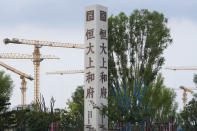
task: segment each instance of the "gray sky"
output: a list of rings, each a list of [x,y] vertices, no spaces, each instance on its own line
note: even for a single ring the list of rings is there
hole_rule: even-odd
[[[197,58],[196,48],[197,49],[196,41],[197,27],[197,0],[191,0],[186,1],[182,0],[162,0],[124,0],[120,1],[116,0],[58,0],[13,0],[2,0],[0,3],[0,37],[1,45],[0,52],[10,52],[32,54],[33,50],[33,46],[19,45],[4,45],[2,41],[5,38],[21,38],[37,40],[43,40],[76,43],[84,43],[84,8],[89,5],[96,4],[100,4],[108,7],[109,12],[109,16],[113,14],[116,15],[120,12],[125,12],[128,16],[135,9],[141,9],[145,8],[151,10],[155,10],[164,14],[169,20],[168,26],[170,27],[173,40],[173,44],[165,51],[164,55],[166,59],[165,66],[197,66],[197,61],[194,60]],[[44,47],[41,49],[41,53],[46,55],[51,54],[59,56],[62,60],[46,60],[41,63],[40,91],[45,97],[48,106],[51,96],[54,96],[56,100],[55,106],[57,107],[64,108],[67,101],[78,85],[83,85],[83,75],[67,75],[61,76],[55,75],[47,75],[44,73],[51,71],[62,70],[83,69],[84,62],[83,51],[78,49],[68,49]],[[173,71],[161,70],[165,78],[165,86],[177,88],[181,85],[189,87],[194,87],[193,80],[193,75],[196,71]],[[26,73],[33,75],[33,64],[31,60],[0,60]],[[18,76],[10,71],[5,71],[9,73],[14,81],[15,89],[14,87],[13,95],[11,99],[12,107],[21,103],[20,90],[20,80]],[[33,102],[33,82],[28,81],[27,88],[27,103]],[[177,100],[180,104],[178,108],[182,108],[182,91],[177,91]],[[188,93],[189,100],[193,97]],[[5,70],[1,66],[0,70]]]

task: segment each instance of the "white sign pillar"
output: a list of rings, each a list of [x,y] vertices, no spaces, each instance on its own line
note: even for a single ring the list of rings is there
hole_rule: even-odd
[[[92,5],[94,6],[90,6],[86,7],[85,12],[85,53],[84,51],[85,57],[85,78],[84,99],[84,130],[87,131],[91,130],[98,131],[104,131],[108,129],[108,120],[107,116],[103,115],[98,109],[93,109],[93,107],[92,103],[96,104],[96,106],[107,105],[108,103],[107,99],[108,95],[108,25],[107,12],[107,8],[99,5]]]

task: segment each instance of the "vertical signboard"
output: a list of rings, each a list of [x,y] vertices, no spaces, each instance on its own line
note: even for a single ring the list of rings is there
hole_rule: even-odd
[[[87,131],[91,130],[100,131],[104,131],[108,129],[108,118],[97,109],[92,108],[94,103],[96,106],[107,105],[108,89],[108,31],[107,8],[99,5],[92,5],[94,6],[90,6],[86,7],[85,12],[85,53],[84,51],[85,57],[85,78],[84,99],[85,103],[84,108],[84,130]]]

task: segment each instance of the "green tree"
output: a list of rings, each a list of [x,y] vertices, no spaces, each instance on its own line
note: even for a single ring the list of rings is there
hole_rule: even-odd
[[[9,122],[9,118],[11,115],[10,113],[6,113],[7,108],[8,110],[8,105],[10,105],[9,101],[10,99],[13,87],[13,82],[9,75],[6,75],[5,72],[1,71],[0,72],[0,128],[2,128],[7,127],[7,126]]]
[[[194,74],[193,81],[196,85],[197,87],[197,74]]]
[[[45,112],[39,112],[33,111],[31,112],[30,112],[27,114],[28,118],[28,126],[31,131],[48,130],[52,121],[51,118],[52,120],[51,116],[52,117],[49,113]]]
[[[168,46],[172,41],[170,34],[169,28],[167,26],[167,18],[163,17],[165,16],[155,11],[150,13],[148,10],[136,10],[128,17],[123,13],[121,13],[116,17],[111,16],[108,21],[109,23],[109,31],[108,29],[109,39],[108,41],[109,45],[108,51],[109,61],[109,69],[110,67],[109,74],[109,85],[115,81],[120,81],[118,80],[125,81],[131,79],[140,79],[144,80],[145,85],[149,85],[156,77],[159,71],[164,63],[164,57],[162,56],[163,52]]]
[[[162,55],[164,51],[172,41],[169,28],[167,26],[167,18],[164,17],[164,15],[155,11],[151,12],[145,9],[141,10],[135,10],[129,17],[123,13],[116,16],[111,16],[108,20],[109,23],[108,28],[109,39],[108,42],[108,49],[109,63],[108,61],[109,71],[108,77],[109,83],[109,90],[108,107],[110,107],[109,111],[109,119],[111,119],[112,123],[120,119],[120,113],[114,113],[118,115],[114,120],[113,109],[118,109],[113,107],[118,105],[116,101],[113,97],[113,92],[111,86],[114,85],[120,88],[121,91],[123,91],[123,85],[127,83],[127,98],[131,98],[133,104],[129,110],[131,110],[136,107],[137,101],[134,97],[135,83],[139,87],[142,81],[147,88],[148,89],[146,94],[150,94],[147,92],[151,92],[155,95],[148,95],[145,97],[149,104],[149,108],[157,108],[160,110],[165,107],[170,109],[171,106],[167,106],[173,103],[174,98],[174,94],[170,91],[161,87],[156,86],[157,82],[155,79],[158,77],[159,79],[158,73],[164,63],[164,58]],[[160,99],[166,100],[168,105],[162,107],[162,108],[158,108],[159,106],[155,105],[151,105],[150,103],[154,104],[154,100],[159,105],[160,100],[155,96],[162,92],[164,97],[159,96]],[[137,90],[142,93],[143,88]],[[141,103],[145,105],[146,101]],[[112,119],[110,117],[112,113]],[[134,115],[130,112],[132,116]]]
[[[1,71],[0,72],[0,113],[1,113],[7,109],[6,107],[8,107],[6,106],[10,104],[8,103],[11,96],[12,91],[13,87],[13,82],[9,75],[6,75],[5,72]]]
[[[176,94],[175,93],[172,89],[166,88],[164,85],[164,80],[161,75],[162,74],[159,74],[156,80],[148,86],[147,91],[144,97],[143,102],[146,102],[148,99],[148,111],[146,115],[150,118],[150,122],[164,123],[168,123],[171,119],[175,119],[176,115],[177,115],[176,111],[177,107],[177,103],[175,101]]]
[[[45,104],[45,100],[43,96],[41,95],[40,94],[40,98],[38,102],[38,105],[31,104],[33,105],[30,106],[30,110],[33,109],[31,112],[27,113],[27,118],[28,116],[27,123],[27,124],[29,128],[31,131],[46,130],[50,129],[50,124],[53,122],[59,122],[60,120],[60,116],[54,112],[54,107],[55,101],[54,97],[51,97],[50,103],[50,107],[49,111]]]
[[[180,113],[183,123],[184,128],[188,130],[188,131],[192,131],[197,130],[197,94],[195,94],[193,99],[187,104],[184,110]]]
[[[149,120],[150,124],[157,123],[167,123],[171,120],[176,120],[177,116],[176,110],[177,108],[177,104],[175,101],[175,97],[176,95],[173,90],[170,89],[165,87],[163,82],[163,78],[160,73],[152,83],[148,84],[150,85],[146,88],[146,92],[144,96],[143,95],[144,90],[145,86],[139,87],[137,92],[133,94],[133,91],[129,89],[129,86],[127,82],[127,87],[125,91],[124,92],[124,87],[121,86],[120,91],[117,90],[115,91],[120,93],[116,93],[116,97],[109,96],[114,103],[114,104],[108,103],[112,105],[108,108],[109,113],[108,115],[109,119],[109,123],[111,128],[117,128],[121,122],[124,123],[130,123],[135,124],[133,123],[138,122],[143,123],[143,121]],[[119,102],[119,96],[121,100]],[[128,105],[129,101],[131,101],[130,104],[129,103]]]
[[[84,91],[82,86],[78,86],[77,88],[71,97],[71,100],[68,100],[67,104],[68,108],[62,112],[62,116],[61,120],[62,126],[67,128],[70,127],[74,127],[79,130],[83,130],[84,120]]]

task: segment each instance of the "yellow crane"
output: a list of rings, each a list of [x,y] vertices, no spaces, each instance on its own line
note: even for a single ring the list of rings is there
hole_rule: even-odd
[[[85,48],[84,44],[73,44],[67,43],[55,42],[43,41],[35,40],[19,39],[15,38],[11,39],[6,38],[5,40],[4,38],[4,43],[7,44],[11,43],[15,44],[19,44],[32,45],[34,46],[33,59],[34,57],[33,61],[34,67],[34,103],[37,103],[39,98],[39,78],[40,62],[41,62],[40,55],[40,48],[44,46],[53,47],[70,48],[84,49]]]
[[[0,62],[0,66],[1,66],[7,69],[8,70],[9,70],[19,75],[21,80],[22,80],[21,85],[21,89],[20,87],[22,96],[21,101],[22,108],[23,110],[26,104],[26,82],[25,78],[31,80],[32,82],[33,78],[31,76],[24,73],[10,66],[9,66],[6,64],[2,62]]]
[[[84,73],[84,70],[67,70],[63,71],[59,71],[51,72],[46,72],[47,75],[58,75],[71,74],[77,74]],[[129,67],[128,68],[129,70]]]
[[[173,88],[171,89],[178,90],[183,90],[183,99],[182,97],[183,103],[183,107],[185,108],[187,101],[187,92],[190,92],[192,94],[195,92],[192,90],[197,90],[197,89],[193,88],[187,88],[183,86],[178,87],[180,88]]]
[[[0,59],[29,59],[33,60],[34,64],[35,62],[36,64],[35,57],[34,55],[25,54],[11,53],[10,53],[0,53]],[[39,81],[39,74],[37,73],[39,68],[35,68],[37,69],[34,69],[34,73],[36,73],[36,78],[37,78],[35,82],[35,75],[34,77],[34,102],[37,103],[38,99],[37,99],[39,96],[39,88],[35,86],[36,85],[38,85]],[[38,63],[45,59],[58,59],[60,58],[53,55],[40,55],[39,57],[39,61],[36,62]]]
[[[71,74],[77,74],[84,73],[84,70],[67,70],[63,71],[59,71],[51,72],[46,72],[47,75],[58,75]],[[128,67],[128,69],[129,69],[129,68]]]
[[[187,93],[185,92],[191,92],[189,93],[193,94],[193,91],[191,91],[196,89],[190,89],[183,86],[179,86],[181,87],[179,88],[183,90],[183,98],[182,98],[184,106],[185,108],[187,101]]]
[[[187,100],[187,92],[193,93],[192,89],[193,90],[197,90],[197,89],[193,88],[193,89],[186,88],[182,86],[180,86],[180,89],[184,90],[183,91],[183,99],[182,97],[184,108],[186,106]],[[180,66],[178,67],[165,67],[165,69],[170,70],[175,70],[173,71],[180,70],[197,70],[197,66],[186,67],[184,66]]]
[[[48,72],[45,74],[49,75],[53,75],[57,74],[58,75],[69,74],[73,74],[84,73],[84,70],[64,70],[66,71],[62,71]]]
[[[172,70],[197,70],[197,66],[193,66],[189,67],[179,66],[181,67],[165,67],[165,69]]]

